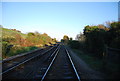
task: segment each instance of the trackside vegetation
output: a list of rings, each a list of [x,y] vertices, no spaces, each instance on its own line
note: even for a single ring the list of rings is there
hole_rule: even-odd
[[[105,51],[106,47],[116,48],[114,49],[120,49],[120,22],[113,22],[109,23],[111,22],[107,23],[107,26],[101,25],[103,24],[99,25],[93,26],[88,25],[84,27],[83,32],[84,33],[81,33],[76,36],[76,40],[71,41],[70,40],[68,44],[73,48],[80,49],[90,52],[90,53],[94,54],[94,56],[98,58],[102,58],[104,53],[105,53],[106,49]]]
[[[101,24],[99,25],[91,25],[91,26],[89,25],[85,26],[83,30],[83,33],[77,34],[76,36],[76,40],[69,40],[69,42],[67,42],[68,40],[69,39],[64,39],[64,37],[63,36],[62,42],[66,43],[66,41],[68,45],[73,49],[73,51],[77,53],[79,57],[80,56],[83,60],[85,60],[86,63],[96,70],[98,70],[106,74],[106,75],[110,75],[107,77],[113,79],[118,79],[119,77],[119,71],[120,65],[119,67],[119,62],[116,62],[119,61],[120,57],[120,26],[120,22],[107,22],[106,25]],[[113,50],[111,50],[107,48],[111,48]],[[114,56],[118,57],[116,58],[112,57]],[[113,61],[116,60],[117,60],[117,61]],[[118,51],[115,51],[116,50]]]
[[[45,33],[41,34],[38,32],[30,32],[26,34],[21,33],[21,31],[14,29],[10,29],[4,28],[1,26],[0,25],[0,30],[2,30],[2,37],[0,37],[2,40],[0,41],[2,44],[2,59],[7,58],[11,56],[12,56],[25,52],[39,48],[42,48],[48,45],[54,44],[56,43],[56,39],[54,37],[54,39],[49,36]]]

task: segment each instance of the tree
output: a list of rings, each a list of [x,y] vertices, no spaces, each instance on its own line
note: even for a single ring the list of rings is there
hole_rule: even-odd
[[[36,35],[32,32],[30,32],[26,35],[30,36],[34,36]]]
[[[81,33],[76,35],[76,40],[81,41],[81,42],[85,41],[85,35],[80,32]]]
[[[119,48],[120,50],[120,22],[114,22],[110,23],[110,27],[109,25],[110,29],[108,32],[109,34],[109,39],[107,39],[111,42],[109,42],[109,46],[115,48]]]
[[[64,35],[63,39],[65,40],[69,40],[69,37],[66,35]]]
[[[66,44],[69,42],[69,37],[66,35],[64,35],[62,41],[63,42]]]
[[[107,31],[106,31],[104,26],[100,27],[101,26],[89,26],[89,25],[84,28],[85,41],[86,47],[88,51],[93,53],[97,55],[96,56],[100,57],[101,58],[104,51],[105,40]]]
[[[79,49],[80,45],[79,41],[74,40],[69,42],[70,47],[75,49]]]
[[[64,41],[65,40],[61,39],[61,42],[64,43]]]
[[[78,40],[80,39],[80,34],[77,34],[75,39]]]
[[[55,38],[51,40],[54,42],[57,42],[56,38]]]
[[[74,40],[72,39],[74,38],[70,37],[70,41]]]

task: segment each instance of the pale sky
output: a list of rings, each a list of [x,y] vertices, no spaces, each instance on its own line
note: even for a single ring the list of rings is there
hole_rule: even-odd
[[[3,20],[2,25],[6,28],[10,28],[14,29],[14,28],[19,30],[23,32],[24,33],[37,31],[41,33],[46,33],[50,36],[54,38],[54,37],[58,39],[59,41],[64,35],[68,35],[68,36],[73,38],[74,40],[78,33],[83,31],[84,26],[88,25],[92,25],[103,24],[107,21],[118,21],[118,2],[2,2],[2,18],[3,16],[2,22]]]

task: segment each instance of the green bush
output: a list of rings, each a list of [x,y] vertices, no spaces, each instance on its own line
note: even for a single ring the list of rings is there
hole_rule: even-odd
[[[80,45],[79,41],[72,40],[74,41],[69,41],[69,43],[70,47],[75,49],[79,49]]]
[[[34,46],[28,47],[22,47],[19,45],[15,45],[11,48],[10,49],[10,50],[7,54],[5,50],[3,50],[4,54],[3,52],[3,58],[9,57],[12,56],[17,55],[21,53],[27,52],[31,50],[37,49],[38,48]]]
[[[34,46],[32,46],[28,48],[30,49],[28,50],[33,50],[38,48]]]
[[[6,57],[7,49],[7,48],[10,44],[7,42],[2,42],[2,57],[5,58]]]
[[[89,52],[93,53],[94,55],[95,56],[99,58],[102,58],[103,54],[104,50],[105,52],[105,46],[104,48],[105,44],[105,41],[107,30],[105,30],[105,27],[102,28],[98,26],[86,26],[84,29],[84,34],[86,38],[85,42],[86,48]]]
[[[2,38],[1,36],[2,40],[0,42],[2,42],[2,54],[3,58],[5,58],[19,54],[25,52],[32,50],[37,49],[37,48],[38,47],[44,47],[45,44],[50,45],[50,43],[55,43],[56,41],[56,39],[53,40],[52,38],[45,33],[43,34],[41,34],[37,32],[29,32],[28,34],[24,34],[19,31],[19,30],[14,29],[10,29],[2,28],[0,25],[0,30],[2,30]],[[35,46],[37,46],[36,48]]]

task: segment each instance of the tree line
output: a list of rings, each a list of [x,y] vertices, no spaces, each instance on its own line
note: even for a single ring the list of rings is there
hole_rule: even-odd
[[[76,49],[80,49],[81,50],[86,51],[94,55],[95,57],[102,58],[106,50],[105,51],[106,47],[110,47],[120,49],[120,22],[107,22],[106,25],[101,24],[97,25],[91,25],[91,26],[89,25],[85,26],[83,30],[83,33],[77,34],[76,36],[76,40],[70,40],[68,36],[64,36],[62,40],[62,42],[67,43],[71,47]]]

